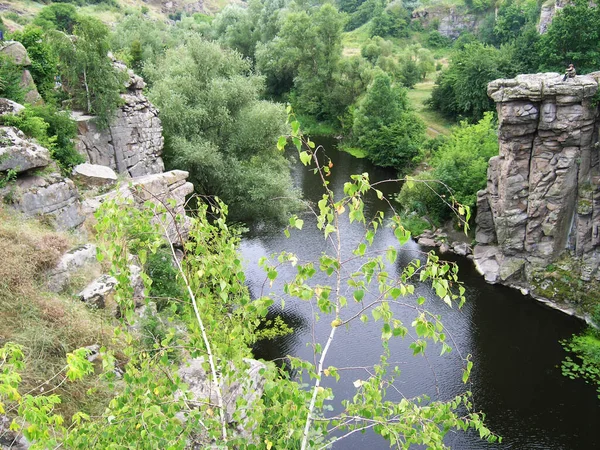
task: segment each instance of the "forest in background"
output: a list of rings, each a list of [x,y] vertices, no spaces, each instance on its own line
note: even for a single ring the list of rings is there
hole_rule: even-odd
[[[599,12],[579,0],[558,14],[546,34],[540,36],[536,29],[541,4],[529,1],[467,3],[464,8],[484,19],[477,33],[465,33],[453,42],[438,32],[435,23],[424,25],[411,19],[411,13],[423,5],[409,1],[389,3],[378,1],[327,3],[265,1],[255,0],[245,6],[229,5],[216,16],[176,14],[166,20],[142,8],[125,8],[116,3],[55,3],[44,7],[30,20],[10,16],[23,27],[6,35],[24,44],[32,61],[32,74],[45,103],[28,106],[20,115],[3,117],[3,124],[16,126],[48,147],[65,172],[81,161],[71,142],[77,132],[68,110],[79,109],[97,116],[99,126],[107,125],[120,103],[121,75],[106,56],[109,51],[147,80],[147,96],[159,107],[165,134],[165,161],[170,168],[186,168],[200,195],[217,195],[230,205],[231,220],[284,219],[301,207],[289,174],[290,163],[274,145],[280,135],[293,133],[284,104],[290,102],[299,120],[311,129],[343,136],[343,147],[366,156],[376,164],[392,167],[404,174],[418,172],[413,178],[438,179],[451,188],[458,203],[474,208],[476,191],[484,186],[487,160],[497,152],[493,104],[486,94],[487,83],[493,79],[542,70],[562,71],[572,61],[582,74],[600,67]],[[399,193],[399,200],[408,215],[439,225],[451,218],[436,196],[423,191],[421,183],[410,183]],[[436,78],[428,106],[456,125],[450,136],[426,137],[427,127],[411,103],[411,93],[419,83]],[[18,88],[17,69],[8,59],[0,60],[0,96],[23,102],[24,92]],[[110,28],[101,19],[103,11],[117,11],[120,21]],[[574,342],[574,350],[596,355],[587,338]],[[585,374],[594,380],[594,366],[584,366]],[[4,370],[19,366],[18,353],[12,361]],[[274,429],[282,424],[272,417]],[[124,436],[132,429],[119,430]]]

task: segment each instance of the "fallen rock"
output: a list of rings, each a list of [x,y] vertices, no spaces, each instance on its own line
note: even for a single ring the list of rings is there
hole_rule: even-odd
[[[425,238],[423,237],[418,239],[417,243],[420,245],[428,247],[435,247],[436,245],[436,243],[434,239],[430,238]]]
[[[470,247],[467,243],[453,242],[452,245],[452,251],[456,254],[460,256],[466,256],[472,253],[472,251]]]
[[[500,266],[496,258],[499,252],[498,248],[494,246],[484,246],[480,245],[475,247],[474,254],[474,261],[476,270],[482,275],[483,275],[486,281],[492,284],[498,282],[499,276]]]
[[[51,292],[60,292],[69,282],[73,274],[88,264],[96,262],[96,246],[89,243],[73,249],[64,254],[57,265],[48,275],[48,287]]]
[[[0,126],[0,171],[14,170],[20,173],[34,168],[47,167],[52,161],[49,150],[38,144],[35,140],[28,138],[17,128]]]
[[[21,112],[25,107],[22,105],[11,100],[3,98],[0,98],[0,115],[13,114],[17,114]]]
[[[9,57],[16,65],[21,66],[27,66],[31,65],[31,61],[29,57],[26,49],[20,42],[14,41],[4,41],[0,47],[0,53],[4,55]]]
[[[84,163],[74,167],[72,173],[73,179],[83,184],[88,187],[110,186],[115,184],[117,180],[117,174],[109,167],[94,164]]]
[[[451,247],[445,242],[441,244],[439,248],[440,253],[444,254],[445,253],[449,252],[451,249]]]
[[[102,276],[87,286],[83,291],[78,294],[79,298],[89,306],[95,307],[99,309],[104,309],[111,298],[115,287],[118,283],[116,279],[108,275],[102,275]]]

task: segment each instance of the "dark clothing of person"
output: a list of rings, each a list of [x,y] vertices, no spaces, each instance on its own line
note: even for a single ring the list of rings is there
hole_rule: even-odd
[[[569,66],[567,69],[563,78],[563,81],[566,81],[567,78],[574,78],[576,75],[576,71],[574,67],[573,66]]]

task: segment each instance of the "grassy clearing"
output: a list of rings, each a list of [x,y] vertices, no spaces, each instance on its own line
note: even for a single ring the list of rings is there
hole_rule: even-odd
[[[65,382],[64,371],[66,354],[78,348],[94,344],[105,345],[115,348],[112,342],[113,330],[107,311],[90,311],[80,300],[72,296],[49,293],[45,287],[45,272],[56,264],[63,253],[75,244],[74,239],[69,235],[53,232],[36,221],[26,221],[0,206],[0,253],[3,259],[0,270],[0,347],[9,341],[22,345],[26,356],[26,370],[23,374],[22,391],[36,393],[52,391],[58,394],[63,401],[58,410],[68,418],[79,409],[94,415],[103,408],[110,394],[107,388],[96,379],[75,383]],[[89,388],[96,391],[93,396],[86,395]],[[91,281],[80,279],[81,284]]]
[[[414,88],[408,91],[408,97],[415,111],[418,115],[425,123],[427,127],[427,135],[432,138],[438,135],[449,135],[451,132],[451,128],[454,124],[450,121],[446,119],[436,111],[431,110],[425,105],[425,101],[429,99],[435,83],[431,78],[421,83],[416,84]]]

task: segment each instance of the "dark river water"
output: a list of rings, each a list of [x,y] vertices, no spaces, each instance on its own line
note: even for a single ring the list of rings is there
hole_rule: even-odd
[[[435,297],[427,286],[418,286],[415,294],[424,296],[427,300],[424,306],[433,313],[442,315],[442,320],[454,340],[453,351],[439,358],[440,348],[430,343],[426,358],[412,356],[408,339],[393,338],[390,342],[392,366],[398,365],[402,372],[396,383],[396,388],[408,397],[425,394],[434,399],[449,399],[468,390],[472,391],[475,408],[485,413],[487,426],[503,438],[502,444],[487,444],[472,433],[450,433],[445,441],[452,449],[600,449],[600,404],[594,388],[578,380],[569,380],[561,375],[560,364],[565,355],[559,341],[581,331],[584,325],[578,320],[546,307],[512,289],[486,284],[467,259],[444,255],[446,259],[456,261],[460,267],[459,277],[465,284],[467,301],[461,310],[451,309]],[[291,278],[296,269],[279,270],[280,277],[269,291],[265,274],[257,265],[258,258],[286,251],[293,252],[302,260],[316,261],[323,251],[330,250],[310,213],[305,213],[304,229],[286,238],[283,231],[254,225],[242,241],[241,250],[247,265],[247,277],[252,294],[258,296],[281,292],[282,280]],[[330,329],[331,317],[321,317],[321,321],[314,322],[311,303],[285,298],[285,307],[278,311],[295,330],[294,334],[275,340],[263,342],[256,350],[257,357],[274,359],[292,355],[313,360],[312,350],[306,343],[315,340],[324,344]],[[366,326],[359,322],[346,329],[340,328],[328,355],[325,366],[360,367],[376,364],[381,353],[380,324],[371,321]],[[394,179],[394,174],[334,149],[333,141],[321,140],[334,165],[329,179],[331,188],[340,195],[351,174],[369,172],[371,181]],[[383,228],[377,233],[373,249],[384,249],[394,244],[399,250],[398,262],[387,271],[397,273],[413,258],[423,258],[426,250],[412,241],[400,248],[390,228]],[[335,395],[332,405],[337,409],[341,400],[354,394],[353,380],[368,378],[364,369],[343,370],[339,383],[326,378]],[[299,163],[294,166],[294,179],[306,199],[316,203],[323,193],[319,179]],[[389,449],[386,441],[371,433],[355,435],[336,444],[335,449]],[[349,254],[363,235],[362,226],[342,222],[344,253]],[[457,351],[463,355],[472,354],[475,364],[470,381],[465,386],[461,379],[463,365]],[[364,216],[383,209],[390,216],[389,206],[375,197],[368,197]],[[414,316],[412,310],[398,308],[395,314],[409,326]],[[399,189],[396,184],[381,188],[388,197]],[[317,276],[312,282],[331,284],[331,280]],[[278,296],[275,305],[281,304]]]

